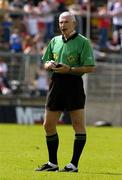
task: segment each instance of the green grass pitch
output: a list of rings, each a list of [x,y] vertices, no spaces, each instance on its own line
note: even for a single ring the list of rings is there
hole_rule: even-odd
[[[63,180],[122,180],[122,128],[112,127],[98,127],[87,127],[87,142],[85,147],[81,158],[79,164],[79,173],[72,173],[50,172],[35,172],[34,169],[39,165],[44,163],[48,160],[47,156],[47,152],[45,140],[45,134],[42,125],[20,125],[0,124],[0,180]],[[58,153],[59,165],[61,169],[62,167],[70,161],[72,153],[72,148],[73,144],[74,134],[72,127],[69,125],[60,125],[56,128],[58,129],[60,143]]]

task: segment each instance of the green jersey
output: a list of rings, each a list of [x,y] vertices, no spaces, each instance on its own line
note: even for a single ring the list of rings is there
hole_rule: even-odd
[[[93,57],[93,52],[92,48],[88,39],[80,34],[75,33],[71,38],[66,41],[67,40],[64,40],[62,35],[54,37],[50,42],[42,59],[44,63],[47,61],[53,60],[57,63],[62,63],[70,66],[71,67],[89,66],[94,66],[95,64],[94,55]]]

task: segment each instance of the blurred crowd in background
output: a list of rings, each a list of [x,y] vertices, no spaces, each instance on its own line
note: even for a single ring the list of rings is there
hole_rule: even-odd
[[[106,52],[110,51],[119,52],[122,46],[122,0],[109,0],[105,1],[81,0],[0,0],[0,51],[5,52],[17,53],[32,54],[38,54],[42,55],[49,41],[54,35],[59,34],[58,23],[58,17],[60,13],[68,10],[73,13],[76,17],[77,23],[77,31],[86,36],[90,39],[93,44],[93,47],[99,51]],[[45,80],[46,75],[42,68],[38,68],[33,84],[37,89],[41,89],[41,92],[44,96],[48,89],[48,86]],[[0,58],[0,91],[3,95],[9,93],[9,85],[6,80],[7,68],[7,64]],[[35,94],[33,87],[31,94]],[[5,83],[5,88],[3,87]]]

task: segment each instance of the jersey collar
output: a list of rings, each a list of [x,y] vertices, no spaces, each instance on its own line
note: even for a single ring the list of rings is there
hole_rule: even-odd
[[[68,42],[69,40],[73,39],[78,36],[78,33],[76,32],[72,35],[66,40],[62,34],[62,39],[64,43]]]

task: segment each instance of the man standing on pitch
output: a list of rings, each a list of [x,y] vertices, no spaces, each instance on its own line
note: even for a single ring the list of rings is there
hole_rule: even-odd
[[[52,75],[51,79],[52,79],[49,89],[49,91],[46,102],[44,126],[46,134],[46,139],[49,157],[49,162],[40,167],[35,170],[38,171],[56,171],[58,170],[62,172],[78,172],[78,163],[83,149],[86,142],[86,137],[85,120],[84,113],[85,99],[85,95],[83,85],[82,75],[86,73],[93,72],[95,68],[95,63],[93,55],[93,51],[87,38],[79,34],[75,31],[76,21],[74,16],[69,12],[63,12],[59,17],[59,25],[62,35],[56,36],[51,40],[43,57],[44,67],[47,71],[51,71]],[[74,141],[73,154],[70,163],[65,166],[63,170],[59,170],[57,157],[57,153],[59,142],[58,134],[56,128],[56,126],[61,114],[64,110],[69,112],[71,119],[73,128],[75,132],[75,137]]]

